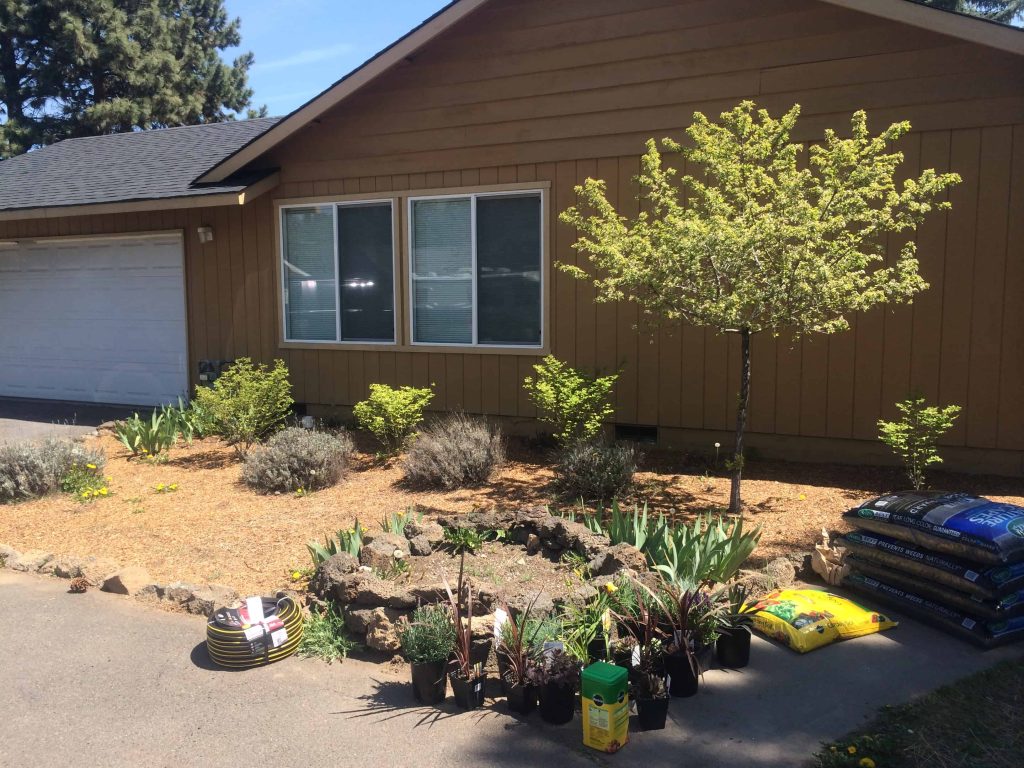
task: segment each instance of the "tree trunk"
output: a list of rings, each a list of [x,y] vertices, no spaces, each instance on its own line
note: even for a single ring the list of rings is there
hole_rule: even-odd
[[[747,418],[749,402],[751,371],[751,333],[749,328],[740,329],[742,348],[741,382],[735,433],[735,447],[729,511],[733,514],[740,514],[742,510],[741,503],[741,481],[744,462],[743,453],[743,441]]]

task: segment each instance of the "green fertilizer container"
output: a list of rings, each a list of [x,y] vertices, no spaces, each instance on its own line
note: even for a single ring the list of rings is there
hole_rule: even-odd
[[[616,752],[628,742],[629,707],[628,694],[628,673],[625,668],[602,662],[596,662],[583,670],[581,677],[581,690],[583,725],[583,740],[585,745],[606,753]]]

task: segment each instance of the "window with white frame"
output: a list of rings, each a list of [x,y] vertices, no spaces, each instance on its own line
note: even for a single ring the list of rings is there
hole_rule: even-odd
[[[394,343],[396,338],[394,274],[394,229],[392,201],[369,201],[356,203],[286,206],[281,213],[282,261],[285,337],[288,341],[323,342]]]
[[[542,347],[543,312],[542,193],[532,191],[417,198],[410,199],[410,297],[412,321],[413,344]]]

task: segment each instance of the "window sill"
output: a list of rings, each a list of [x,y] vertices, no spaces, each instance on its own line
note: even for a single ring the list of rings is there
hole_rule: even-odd
[[[422,354],[508,355],[541,357],[550,354],[550,347],[523,347],[468,345],[393,344],[385,343],[374,344],[362,343],[314,342],[282,341],[278,344],[280,349],[332,351],[337,352],[408,352]]]

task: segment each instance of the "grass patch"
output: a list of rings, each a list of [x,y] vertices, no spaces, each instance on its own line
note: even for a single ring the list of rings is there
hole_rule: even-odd
[[[303,637],[298,653],[301,657],[314,657],[322,659],[329,663],[346,658],[349,653],[359,646],[349,637],[341,611],[334,606],[324,609],[313,608],[304,626]]]
[[[909,704],[884,708],[871,724],[832,744],[827,744],[815,757],[813,764],[819,768],[872,768],[1019,768],[1024,750],[1024,659],[1006,662],[942,688]]]

